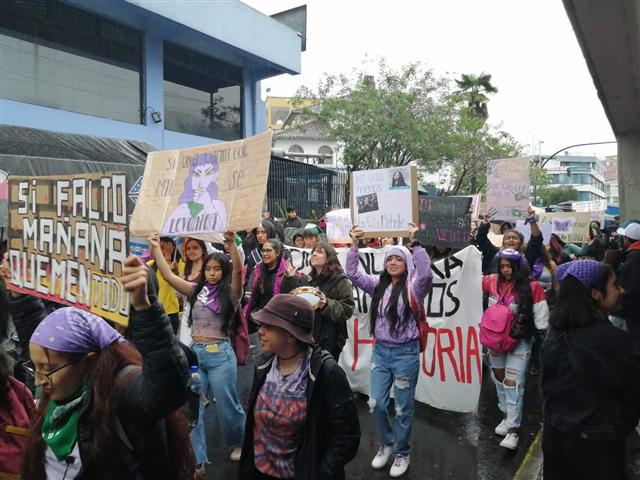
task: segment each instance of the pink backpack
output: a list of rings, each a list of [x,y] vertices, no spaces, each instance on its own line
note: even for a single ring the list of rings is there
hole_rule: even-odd
[[[512,324],[515,319],[515,316],[509,307],[504,304],[504,296],[498,302],[485,310],[480,323],[480,340],[481,344],[492,350],[502,353],[507,352],[512,350],[519,340],[511,338],[509,334]]]

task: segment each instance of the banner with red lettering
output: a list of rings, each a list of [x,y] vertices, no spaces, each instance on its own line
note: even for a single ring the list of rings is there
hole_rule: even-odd
[[[480,252],[474,247],[470,246],[452,256],[432,264],[433,287],[425,302],[429,328],[427,349],[420,356],[420,373],[415,395],[417,400],[437,408],[459,412],[474,412],[477,407],[482,381],[482,350],[479,342],[478,327],[482,313],[481,262]],[[373,340],[369,332],[369,296],[354,286],[355,311],[352,319],[348,321],[349,337],[341,355],[339,363],[346,373],[353,391],[368,394]],[[368,249],[360,249],[360,268],[368,274],[381,274],[386,249]],[[292,263],[302,271],[308,271],[309,250],[290,248]],[[339,262],[344,266],[348,249],[337,249]]]

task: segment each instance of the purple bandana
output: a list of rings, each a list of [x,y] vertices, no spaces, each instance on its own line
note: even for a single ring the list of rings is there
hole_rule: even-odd
[[[123,337],[104,320],[96,315],[74,307],[66,307],[54,311],[45,318],[38,326],[31,337],[30,342],[55,351],[71,353],[87,353],[101,350],[117,341],[124,341]]]
[[[526,259],[520,252],[513,249],[507,248],[499,251],[498,256],[500,258],[510,259],[519,262],[522,267],[529,265]]]
[[[214,284],[207,281],[199,293],[197,297],[198,301],[207,306],[213,313],[217,314],[221,314],[221,306],[219,300],[220,286],[220,282]]]
[[[558,281],[562,281],[568,274],[578,280],[589,290],[595,287],[602,278],[603,273],[607,269],[602,268],[600,263],[594,260],[588,259],[583,260],[579,260],[563,264],[556,269],[556,276]]]

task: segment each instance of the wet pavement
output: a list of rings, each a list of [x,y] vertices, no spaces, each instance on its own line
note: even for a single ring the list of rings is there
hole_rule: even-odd
[[[439,480],[448,479],[475,480],[504,480],[513,478],[540,428],[542,419],[539,389],[539,377],[528,375],[525,387],[525,401],[523,425],[520,432],[520,445],[517,451],[511,452],[498,446],[501,437],[496,436],[493,431],[500,421],[495,390],[485,366],[483,373],[484,380],[477,414],[463,414],[439,410],[417,402],[412,434],[411,466],[403,478],[409,480]],[[388,468],[376,471],[369,466],[378,446],[376,431],[366,403],[367,397],[359,394],[356,399],[362,432],[360,447],[357,456],[346,468],[346,478],[350,480],[373,480],[389,478]],[[207,410],[206,423],[209,457],[211,464],[207,466],[207,480],[237,479],[237,465],[228,459],[229,452],[223,447],[214,405]],[[238,369],[238,387],[241,400],[246,403],[252,381],[253,365],[247,365]]]

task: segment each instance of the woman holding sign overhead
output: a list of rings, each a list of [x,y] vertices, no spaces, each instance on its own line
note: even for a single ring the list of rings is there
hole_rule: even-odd
[[[394,478],[403,475],[409,467],[410,436],[412,427],[416,387],[419,370],[419,321],[423,312],[425,299],[431,288],[432,278],[430,258],[419,242],[413,241],[413,253],[403,246],[388,247],[384,262],[384,268],[379,278],[358,270],[359,258],[358,243],[365,233],[355,226],[350,233],[354,244],[348,252],[346,265],[347,277],[359,288],[371,296],[370,315],[370,331],[375,340],[372,356],[369,405],[380,436],[380,447],[371,464],[374,469],[384,468],[394,453],[395,458],[389,474]],[[394,391],[396,410],[393,429],[387,411],[391,387]],[[410,240],[414,240],[417,229],[412,223]]]
[[[202,389],[205,393],[210,389],[216,400],[221,428],[227,447],[231,449],[231,460],[238,461],[240,457],[245,418],[245,413],[239,401],[236,389],[237,363],[235,354],[230,342],[230,333],[236,330],[232,322],[235,317],[234,313],[238,307],[242,290],[242,263],[233,232],[224,232],[225,245],[231,253],[231,262],[222,252],[216,252],[209,255],[203,263],[200,280],[195,284],[181,278],[173,272],[162,254],[157,234],[148,237],[152,253],[160,271],[170,285],[188,298],[191,306],[189,320],[193,342],[192,347],[197,355]],[[192,434],[192,439],[199,471],[203,471],[204,464],[208,463],[205,432],[203,423],[204,405],[201,402],[199,422]]]

